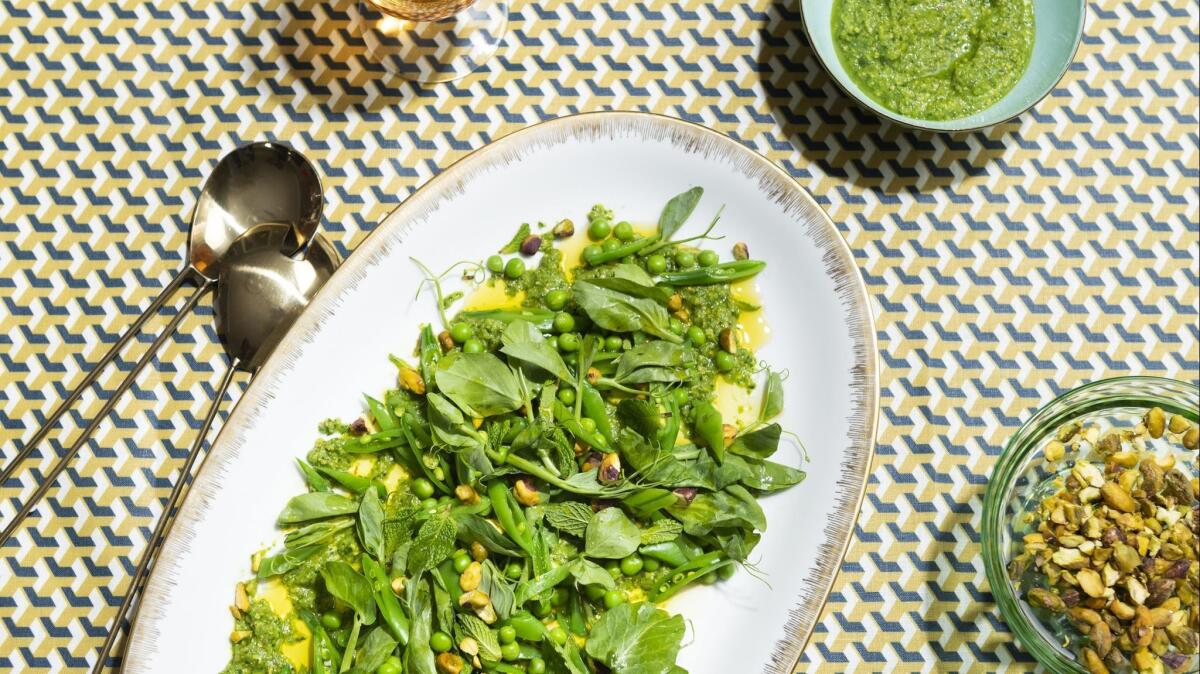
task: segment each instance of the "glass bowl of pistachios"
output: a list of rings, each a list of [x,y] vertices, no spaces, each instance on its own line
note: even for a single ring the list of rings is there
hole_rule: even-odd
[[[1063,394],[1035,412],[1009,440],[991,476],[985,496],[981,538],[987,577],[1002,615],[1022,647],[1052,674],[1200,673],[1200,470],[1196,465],[1200,440],[1200,388],[1193,384],[1156,377],[1121,377],[1089,383]]]

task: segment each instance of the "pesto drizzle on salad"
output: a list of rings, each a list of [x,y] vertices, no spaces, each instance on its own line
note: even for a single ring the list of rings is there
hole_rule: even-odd
[[[676,237],[704,193],[695,187],[669,200],[654,233],[641,234],[602,205],[591,209],[585,233],[564,219],[542,237],[526,224],[485,264],[452,266],[477,283],[501,284],[513,302],[494,308],[459,311],[442,326],[422,325],[416,347],[409,357],[392,357],[398,384],[378,398],[365,397],[365,415],[349,423],[330,418],[319,425],[322,436],[298,466],[309,490],[288,501],[277,521],[285,536],[283,546],[251,558],[255,577],[238,586],[230,662],[223,673],[467,674],[471,672],[586,674],[600,670],[620,674],[680,674],[676,660],[684,634],[684,619],[655,606],[691,584],[719,582],[744,566],[767,523],[757,498],[799,484],[805,472],[771,460],[786,433],[772,420],[783,411],[782,376],[759,366],[749,345],[737,343],[741,313],[758,309],[735,300],[730,285],[764,269],[739,242],[732,262],[691,244],[715,239],[716,216],[701,236]],[[718,380],[748,389],[762,383],[761,408],[747,424],[723,418],[714,399]],[[578,267],[568,269],[560,246],[576,235],[591,238]],[[440,287],[449,272],[430,280],[445,317],[456,296]],[[284,593],[286,612],[258,597],[264,592]]]

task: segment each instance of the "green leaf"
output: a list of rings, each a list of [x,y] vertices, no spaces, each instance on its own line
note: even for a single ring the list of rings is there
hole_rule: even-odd
[[[729,448],[730,452],[751,458],[762,459],[768,458],[774,454],[778,448],[782,432],[781,426],[777,423],[772,423],[751,432],[735,437]]]
[[[454,520],[448,516],[439,515],[430,518],[423,523],[414,540],[407,559],[407,570],[409,575],[414,577],[425,571],[433,569],[453,553],[457,530]]]
[[[312,520],[357,513],[358,507],[357,500],[331,492],[311,492],[293,497],[288,503],[277,519],[279,525],[295,524]]]
[[[590,278],[589,282],[607,289],[635,297],[650,299],[659,303],[666,303],[673,293],[669,288],[657,286],[652,279],[640,266],[630,263],[620,263],[611,268],[613,276]]]
[[[759,417],[759,421],[767,421],[779,415],[783,411],[784,397],[782,378],[779,372],[769,371],[764,386],[764,392],[762,398],[762,406]]]
[[[326,563],[320,571],[330,594],[349,605],[356,613],[363,624],[370,625],[376,620],[376,606],[371,586],[368,580],[353,569],[352,565],[340,560],[333,560]]]
[[[587,556],[595,558],[612,559],[621,559],[635,552],[640,543],[640,530],[619,508],[610,507],[593,514],[587,528],[585,538],[585,549]]]
[[[338,533],[354,525],[355,519],[347,517],[337,519],[316,521],[287,533],[284,540],[285,546],[289,548],[295,548],[326,543]]]
[[[531,579],[518,583],[515,598],[516,605],[520,606],[532,599],[555,587],[572,574],[568,565],[559,565]]]
[[[516,607],[515,594],[512,584],[502,573],[490,559],[484,561],[479,589],[486,594],[490,599],[499,619],[507,619]]]
[[[702,493],[696,496],[690,505],[667,508],[669,512],[682,523],[685,533],[696,536],[703,536],[715,529],[724,528],[744,528],[766,530],[765,516],[755,498],[740,485],[733,485],[720,492]]]
[[[564,381],[570,382],[572,378],[570,372],[558,351],[550,346],[540,331],[531,324],[522,320],[511,322],[501,335],[502,346],[501,351],[508,356],[532,365]]]
[[[770,492],[789,488],[803,481],[806,477],[807,472],[767,460],[760,460],[744,459],[749,474],[740,479],[741,484],[753,489]]]
[[[678,669],[675,663],[686,626],[681,616],[672,616],[648,603],[630,604],[625,602],[604,613],[592,628],[586,646],[588,654],[607,665],[614,674],[671,674]]]
[[[323,549],[323,545],[309,545],[301,547],[286,548],[279,553],[265,558],[260,561],[257,578],[261,580],[288,572],[314,556],[318,552]]]
[[[531,226],[527,223],[522,223],[512,239],[498,251],[502,254],[509,254],[516,253],[520,250],[522,242],[531,234]]]
[[[460,312],[460,318],[471,320],[492,320],[507,323],[517,320],[524,320],[543,330],[551,330],[554,316],[554,312],[545,309],[527,308],[520,309],[502,309],[468,310]]]
[[[612,575],[601,566],[582,557],[578,557],[569,564],[571,574],[579,585],[599,585],[607,589],[615,589],[616,585]]]
[[[670,331],[670,317],[664,306],[650,299],[634,297],[602,287],[588,281],[579,281],[574,284],[573,298],[580,307],[598,327],[616,332],[631,332],[642,331],[669,341],[679,343],[682,339]]]
[[[385,561],[383,525],[384,521],[384,510],[375,489],[368,489],[363,493],[358,512],[358,533],[364,549],[380,561]]]
[[[398,642],[382,627],[377,627],[370,632],[365,639],[362,648],[359,652],[354,666],[367,672],[374,672],[383,664],[395,648]]]
[[[676,521],[664,518],[657,521],[641,531],[641,545],[651,545],[669,542],[676,539],[683,530],[683,525]]]
[[[409,583],[405,593],[406,605],[406,612],[412,619],[409,642],[404,650],[405,661],[403,671],[407,674],[437,674],[434,655],[429,643],[432,632],[432,600],[429,582],[419,578],[413,578]]]
[[[655,438],[663,425],[663,411],[655,402],[647,400],[639,400],[635,398],[627,398],[618,403],[616,412],[618,419],[624,427],[633,431],[644,438]]]
[[[465,613],[459,613],[457,617],[463,633],[475,640],[479,646],[479,655],[482,659],[496,661],[501,660],[501,649],[496,633],[492,631],[484,621],[473,615]]]
[[[458,449],[478,446],[481,441],[477,434],[467,423],[461,411],[452,403],[444,397],[436,393],[428,393],[426,397],[429,426],[439,444]]]
[[[451,511],[457,525],[457,538],[467,544],[478,542],[490,552],[517,557],[524,555],[519,547],[486,519],[477,514],[466,512],[457,512]]]
[[[694,419],[692,426],[698,440],[709,448],[718,462],[723,460],[725,452],[725,441],[723,429],[723,421],[721,413],[710,403],[706,401],[697,401],[693,406]]]
[[[703,188],[697,186],[675,196],[668,201],[660,215],[658,226],[659,237],[664,241],[669,240],[683,225],[694,210],[703,193]]]
[[[463,353],[452,359],[443,359],[436,376],[439,390],[466,412],[476,417],[487,417],[510,412],[521,406],[524,402],[517,379],[512,370],[493,354],[485,353]]]
[[[315,469],[310,465],[301,459],[296,459],[297,463],[307,484],[312,491],[329,491],[332,485]]]
[[[553,503],[544,507],[544,513],[546,521],[555,528],[566,533],[583,538],[586,532],[589,523],[594,513],[590,505],[576,501],[565,501],[560,503]]]
[[[691,351],[682,345],[660,340],[651,340],[638,345],[623,353],[620,357],[614,379],[622,383],[643,383],[651,381],[678,381],[679,377],[672,369],[682,367],[691,360]],[[642,368],[650,369],[657,374],[653,377],[642,376],[639,380],[634,378]],[[667,369],[669,374],[658,374]]]

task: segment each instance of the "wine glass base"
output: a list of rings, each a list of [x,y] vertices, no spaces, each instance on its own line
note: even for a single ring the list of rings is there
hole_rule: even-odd
[[[507,25],[508,5],[505,0],[478,0],[465,9],[448,18],[430,22],[415,22],[396,18],[380,11],[365,0],[359,0],[352,19],[358,23],[358,31],[364,41],[368,58],[382,65],[387,71],[405,79],[420,83],[433,83],[457,80],[480,68],[495,52],[502,41]]]

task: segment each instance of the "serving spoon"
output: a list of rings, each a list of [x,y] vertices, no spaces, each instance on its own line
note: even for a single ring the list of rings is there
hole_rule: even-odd
[[[219,272],[214,303],[218,336],[231,362],[218,387],[211,404],[140,561],[92,671],[99,674],[104,670],[118,634],[122,632],[135,596],[139,594],[159,547],[174,521],[173,513],[184,495],[185,486],[200,455],[203,444],[236,372],[243,371],[254,375],[314,295],[340,263],[340,258],[331,244],[320,234],[313,236],[303,256],[286,256],[279,251],[290,242],[293,230],[286,224],[263,223],[250,230],[232,244],[224,254]]]
[[[159,334],[79,436],[43,477],[31,496],[21,504],[0,535],[0,547],[17,531],[24,519],[51,488],[58,477],[141,372],[198,302],[216,283],[230,246],[249,230],[264,222],[287,223],[286,235],[274,235],[283,253],[292,254],[304,249],[315,233],[320,221],[323,200],[320,180],[314,167],[303,155],[284,145],[269,141],[245,145],[224,156],[206,181],[193,212],[188,241],[188,263],[92,367],[74,389],[63,399],[30,439],[0,472],[0,488],[6,484],[57,424],[60,418],[97,379],[101,372],[177,290],[189,283],[197,286],[184,305]]]

